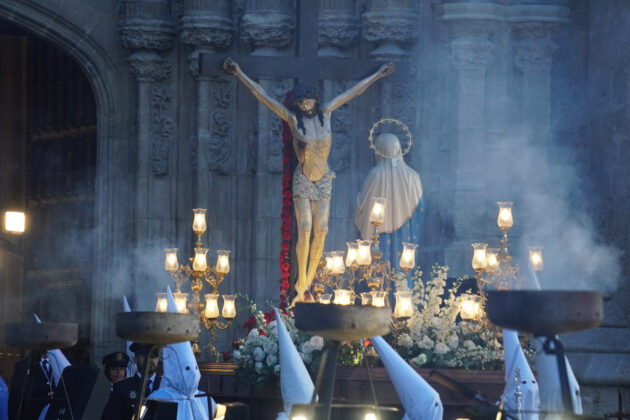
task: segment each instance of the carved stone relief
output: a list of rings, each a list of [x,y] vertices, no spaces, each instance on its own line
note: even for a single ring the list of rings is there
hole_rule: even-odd
[[[172,115],[173,99],[169,91],[168,85],[162,84],[157,84],[152,86],[151,99],[151,130],[152,136],[151,140],[152,146],[152,173],[156,176],[163,176],[168,174],[169,166],[170,145],[173,139],[174,123]]]
[[[416,41],[420,32],[418,27],[419,17],[416,4],[403,1],[392,0],[384,1],[378,1],[372,0],[367,12],[362,14],[363,26],[363,35],[366,40],[379,43],[379,47],[371,52],[371,56],[378,59],[385,59],[389,58],[393,59],[405,57],[407,53],[404,51],[403,47]]]
[[[212,82],[212,102],[211,107],[212,111],[211,134],[208,139],[207,155],[207,159],[210,171],[222,174],[230,174],[232,166],[232,159],[230,145],[229,143],[232,131],[231,116],[232,115],[231,106],[233,98],[234,81],[223,79],[218,79]]]
[[[360,21],[358,16],[354,14],[354,0],[320,0],[319,25],[319,56],[328,56],[347,57],[348,55],[343,51],[351,46],[357,41],[360,31]]]
[[[283,169],[283,162],[282,125],[282,120],[273,113],[269,112],[268,116],[271,129],[270,132],[270,137],[267,142],[267,156],[268,160],[267,167],[269,173],[274,174],[281,174]],[[290,80],[282,80],[274,83],[274,86],[272,91],[274,96],[279,102],[283,103],[286,93],[292,89],[293,85]]]
[[[289,3],[284,0],[270,0],[266,2],[261,2],[257,0],[248,0],[246,6],[245,12],[241,21],[241,39],[255,48],[253,55],[277,55],[281,49],[289,45],[293,38],[293,34],[295,27],[295,17]]]

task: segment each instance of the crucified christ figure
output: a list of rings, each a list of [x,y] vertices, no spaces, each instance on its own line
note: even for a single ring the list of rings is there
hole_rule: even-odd
[[[390,63],[384,64],[375,73],[360,81],[351,88],[320,106],[320,102],[313,88],[299,83],[295,85],[291,95],[291,104],[288,108],[267,94],[261,86],[249,78],[234,61],[229,58],[222,64],[225,70],[239,79],[257,99],[289,125],[293,136],[293,146],[299,162],[293,176],[293,198],[298,231],[296,250],[298,266],[298,278],[296,286],[297,301],[302,301],[314,278],[324,247],[325,237],[328,231],[328,224],[332,182],[336,174],[329,169],[328,162],[332,141],[331,130],[331,113],[335,110],[362,93],[377,80],[394,72],[394,65]]]

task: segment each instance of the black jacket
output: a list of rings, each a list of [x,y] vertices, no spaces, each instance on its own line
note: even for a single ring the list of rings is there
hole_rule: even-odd
[[[38,354],[34,354],[31,356],[16,362],[10,388],[8,408],[10,420],[37,420],[43,409],[46,405],[52,401],[54,384],[51,377],[49,382],[40,364],[40,358]],[[21,412],[18,419],[18,410]],[[20,400],[22,400],[21,409],[20,408]]]
[[[123,380],[115,384],[110,395],[101,417],[101,420],[131,420],[135,412],[140,395],[140,388],[142,384],[142,379],[137,375]],[[158,389],[162,377],[156,375],[154,384],[152,390]],[[145,392],[145,399],[149,392]]]

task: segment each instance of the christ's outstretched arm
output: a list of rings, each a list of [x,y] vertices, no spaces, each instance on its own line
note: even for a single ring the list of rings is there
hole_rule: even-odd
[[[238,78],[250,91],[255,97],[259,101],[286,122],[289,123],[293,114],[282,104],[268,95],[260,85],[249,78],[231,58],[227,58],[223,64],[223,69]]]
[[[380,67],[378,71],[359,82],[351,88],[336,97],[322,107],[322,112],[332,112],[346,103],[355,97],[360,95],[372,84],[377,80],[394,72],[394,65],[391,63],[387,63]]]

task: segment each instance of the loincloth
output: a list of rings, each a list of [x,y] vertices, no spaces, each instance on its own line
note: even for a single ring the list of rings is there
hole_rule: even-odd
[[[332,181],[336,176],[335,172],[329,171],[317,181],[313,182],[303,173],[302,165],[298,164],[293,175],[293,199],[307,199],[316,201],[327,200],[331,200],[332,188]]]

